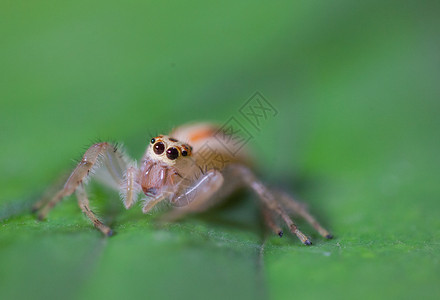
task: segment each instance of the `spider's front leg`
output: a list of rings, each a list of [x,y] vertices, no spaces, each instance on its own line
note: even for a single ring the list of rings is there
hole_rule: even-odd
[[[53,207],[65,197],[70,195],[75,191],[78,198],[80,208],[99,230],[106,235],[112,235],[112,230],[100,222],[90,208],[88,199],[83,185],[88,177],[96,171],[100,171],[98,175],[102,181],[110,185],[115,189],[119,189],[124,179],[124,173],[127,167],[127,163],[128,159],[123,152],[119,150],[116,146],[109,143],[104,142],[92,145],[85,153],[82,159],[70,176],[62,189],[55,194],[47,203],[43,204],[40,202],[33,207],[38,211],[38,217],[40,220],[44,219]],[[98,170],[103,165],[104,169]]]
[[[93,212],[90,208],[89,201],[82,182],[76,189],[75,193],[77,197],[79,206],[86,216],[91,220],[95,227],[101,231],[104,235],[108,236],[112,236],[113,232],[110,227],[107,226],[102,223]]]
[[[213,169],[202,174],[201,177],[193,181],[189,181],[183,180],[178,187],[177,190],[171,198],[170,201],[173,205],[177,207],[164,215],[161,220],[169,222],[178,220],[188,214],[195,212],[200,212],[206,210],[215,199],[214,194],[217,194],[222,187],[224,182],[224,178],[220,171]]]

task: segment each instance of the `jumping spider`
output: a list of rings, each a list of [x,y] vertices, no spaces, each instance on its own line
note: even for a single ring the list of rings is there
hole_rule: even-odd
[[[38,211],[38,219],[44,219],[51,209],[65,197],[75,192],[80,207],[84,213],[104,235],[111,236],[113,231],[99,220],[90,208],[84,186],[89,178],[93,176],[118,191],[127,210],[132,207],[141,194],[144,201],[143,212],[148,213],[156,204],[166,199],[176,207],[168,213],[168,220],[175,220],[189,213],[204,211],[215,202],[225,198],[233,192],[242,187],[249,187],[260,200],[265,221],[272,231],[282,237],[283,233],[276,220],[278,215],[285,222],[290,231],[294,234],[306,245],[311,245],[310,239],[299,230],[288,214],[294,212],[303,217],[324,237],[329,239],[333,237],[307,211],[302,204],[285,193],[270,189],[259,180],[250,169],[246,150],[233,155],[226,150],[221,135],[217,135],[219,128],[206,122],[179,126],[168,135],[160,135],[151,139],[139,167],[118,146],[105,142],[94,144],[88,149],[62,189],[48,201],[38,201],[34,207],[34,211]],[[221,162],[205,158],[211,154],[224,157]]]

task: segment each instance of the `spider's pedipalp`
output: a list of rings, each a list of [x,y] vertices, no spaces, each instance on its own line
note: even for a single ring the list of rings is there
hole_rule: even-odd
[[[119,193],[124,205],[126,209],[132,208],[132,205],[136,203],[138,199],[138,195],[143,191],[139,183],[139,176],[140,178],[139,170],[137,167],[135,162],[129,165],[129,166],[124,174],[124,178],[120,187]]]

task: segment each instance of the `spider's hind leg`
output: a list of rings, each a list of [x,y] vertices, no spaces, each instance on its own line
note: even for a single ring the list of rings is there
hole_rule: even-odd
[[[268,228],[272,230],[272,232],[276,234],[280,237],[284,236],[283,235],[283,231],[282,230],[278,224],[273,214],[273,213],[266,205],[262,204],[261,207],[261,212],[263,216],[264,221]]]
[[[329,231],[322,227],[320,223],[309,213],[304,204],[296,200],[285,192],[277,191],[273,191],[276,196],[288,210],[299,215],[299,216],[303,218],[323,237],[331,240],[334,236],[329,233]]]
[[[236,164],[232,164],[228,166],[230,168],[231,172],[235,173],[235,177],[239,178],[243,181],[245,185],[255,192],[264,205],[273,213],[280,216],[286,224],[291,232],[299,238],[303,244],[308,245],[312,244],[309,238],[300,231],[297,226],[276,197],[274,193],[269,189],[260,181],[256,177],[251,170],[247,167],[243,165]]]

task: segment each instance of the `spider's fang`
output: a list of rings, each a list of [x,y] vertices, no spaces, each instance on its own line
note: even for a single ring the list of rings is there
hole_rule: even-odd
[[[328,239],[333,239],[333,235],[329,234],[324,237]]]
[[[282,230],[278,232],[279,237],[281,238],[283,235],[283,231]]]
[[[304,245],[310,246],[311,244],[312,246],[312,243],[308,238],[305,242],[304,240]]]

